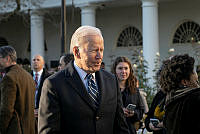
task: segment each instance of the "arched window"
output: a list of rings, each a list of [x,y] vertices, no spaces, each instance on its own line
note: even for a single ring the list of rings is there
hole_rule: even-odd
[[[138,29],[132,26],[125,28],[121,33],[118,38],[117,45],[117,47],[123,47],[138,46],[142,46],[142,36]]]
[[[200,43],[200,25],[192,21],[189,21],[182,23],[178,28],[175,33],[173,37],[173,44],[178,43]]]

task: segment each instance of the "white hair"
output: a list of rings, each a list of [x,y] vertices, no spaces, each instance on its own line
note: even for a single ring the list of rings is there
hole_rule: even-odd
[[[82,26],[80,27],[76,30],[72,36],[71,40],[70,49],[70,53],[73,53],[73,49],[75,46],[79,46],[79,43],[81,42],[79,42],[82,37],[89,35],[100,35],[103,39],[100,29],[92,26]]]

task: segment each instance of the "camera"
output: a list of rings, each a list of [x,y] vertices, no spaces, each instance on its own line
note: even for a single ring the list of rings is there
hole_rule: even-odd
[[[158,119],[150,118],[150,122],[152,123],[154,127],[158,127],[157,126],[160,122]]]
[[[136,105],[132,104],[127,104],[129,105],[125,108],[130,111],[134,111],[136,107]]]

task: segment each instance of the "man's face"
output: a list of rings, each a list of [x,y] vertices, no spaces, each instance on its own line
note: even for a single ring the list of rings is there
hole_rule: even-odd
[[[60,70],[64,69],[66,65],[64,61],[64,57],[63,55],[60,59],[58,69]]]
[[[37,56],[34,56],[33,60],[32,58],[32,63],[34,71],[38,71],[37,72],[41,70],[42,68],[43,70],[44,65],[44,61],[42,57],[39,55],[35,55]]]
[[[87,35],[82,42],[79,48],[79,52],[78,54],[80,55],[78,59],[75,60],[78,60],[78,66],[88,73],[93,73],[99,70],[101,66],[101,63],[103,59],[104,43],[102,36],[98,35]]]

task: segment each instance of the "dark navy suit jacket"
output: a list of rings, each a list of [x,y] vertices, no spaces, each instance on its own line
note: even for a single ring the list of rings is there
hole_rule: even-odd
[[[36,100],[35,109],[38,109],[39,108],[39,104],[41,93],[42,87],[45,79],[50,76],[50,75],[46,69],[43,69],[43,71],[40,79],[40,83],[37,89],[38,91]],[[33,70],[31,73],[32,77],[33,75]]]
[[[95,108],[95,106],[90,98],[86,89],[82,81],[74,67],[72,62],[67,65],[66,69],[61,71],[46,79],[43,85],[43,87],[40,101],[39,114],[39,134],[127,134],[129,133],[128,129],[123,112],[122,107],[122,103],[121,94],[119,89],[117,80],[115,76],[105,71],[101,70],[95,73],[96,80],[100,91],[100,105],[98,109]]]

